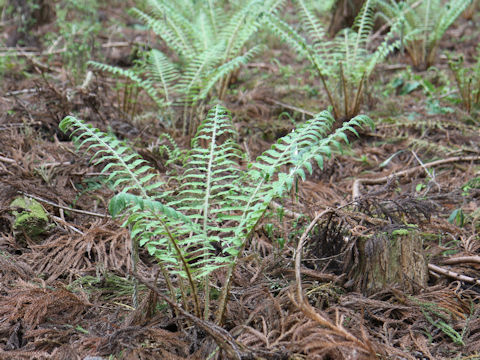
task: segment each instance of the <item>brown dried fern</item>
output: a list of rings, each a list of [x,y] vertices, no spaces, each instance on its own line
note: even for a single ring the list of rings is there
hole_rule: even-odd
[[[52,323],[64,323],[73,321],[88,307],[92,305],[86,300],[62,288],[55,289],[51,288],[41,288],[35,285],[19,281],[16,288],[0,298],[0,321],[16,321],[21,320],[28,326],[36,326],[47,320]]]
[[[123,272],[130,272],[132,268],[130,255],[131,249],[131,243],[129,239],[128,232],[110,221],[98,220],[90,225],[90,228],[86,229],[84,235],[66,235],[58,237],[51,237],[41,244],[31,246],[34,252],[33,257],[33,266],[36,271],[47,275],[47,283],[64,276],[70,280],[76,275],[95,272],[97,267],[111,270],[120,270]]]

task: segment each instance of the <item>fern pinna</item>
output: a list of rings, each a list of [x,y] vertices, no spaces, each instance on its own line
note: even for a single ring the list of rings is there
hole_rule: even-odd
[[[372,123],[367,116],[357,116],[329,135],[334,119],[328,110],[320,113],[277,142],[243,170],[239,165],[239,160],[245,157],[236,142],[236,132],[228,112],[223,106],[216,105],[209,112],[192,141],[192,149],[181,156],[184,161],[183,170],[173,179],[176,183],[175,190],[167,191],[166,186],[155,174],[154,170],[125,144],[71,116],[65,118],[59,126],[63,132],[71,131],[75,143],[94,152],[92,159],[95,164],[107,163],[102,172],[109,172],[109,180],[113,181],[118,193],[110,200],[109,209],[113,216],[121,215],[125,217],[124,225],[129,225],[132,237],[158,260],[173,300],[177,298],[174,283],[180,291],[184,306],[187,310],[192,307],[197,316],[210,317],[210,287],[209,274],[218,269],[227,267],[227,279],[223,287],[216,316],[217,324],[222,322],[234,268],[245,247],[268,208],[271,201],[284,195],[298,179],[305,179],[307,172],[312,173],[312,161],[322,167],[324,158],[332,153],[331,147],[340,147],[341,141],[348,141],[347,132],[357,133],[354,127]],[[204,300],[204,311],[201,310],[201,294]],[[180,154],[177,147],[170,155]]]

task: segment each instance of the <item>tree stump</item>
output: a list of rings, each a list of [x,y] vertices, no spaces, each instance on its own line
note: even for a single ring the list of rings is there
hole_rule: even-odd
[[[405,293],[414,294],[427,285],[428,277],[428,270],[427,263],[423,248],[423,240],[418,230],[414,229],[403,228],[384,232],[367,237],[359,237],[356,247],[357,252],[355,261],[356,265],[350,274],[350,284],[359,292],[367,296],[382,290],[387,287],[394,287],[402,289]]]
[[[8,36],[6,42],[6,46],[13,47],[18,45],[23,46],[37,46],[38,40],[35,35],[36,30],[43,25],[51,23],[55,20],[55,2],[51,0],[8,0],[6,7],[6,16],[13,21],[14,26],[6,30]]]

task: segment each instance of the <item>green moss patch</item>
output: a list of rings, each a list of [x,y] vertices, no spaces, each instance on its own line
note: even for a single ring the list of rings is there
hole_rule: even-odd
[[[24,234],[30,237],[35,237],[46,231],[48,223],[48,218],[47,214],[39,202],[33,199],[25,197],[17,197],[10,205],[11,208],[15,209],[13,213],[15,217],[14,228],[15,232],[19,234],[19,235]]]

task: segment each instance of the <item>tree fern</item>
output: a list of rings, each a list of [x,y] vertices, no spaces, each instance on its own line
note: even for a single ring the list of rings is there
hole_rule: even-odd
[[[92,159],[96,164],[108,162],[102,171],[112,171],[109,179],[113,180],[118,192],[111,200],[109,209],[113,216],[123,215],[126,219],[124,225],[129,225],[131,235],[157,259],[168,279],[167,283],[174,283],[169,277],[174,277],[181,288],[186,280],[193,299],[195,313],[200,317],[200,289],[202,289],[204,304],[203,316],[208,319],[210,310],[209,295],[209,274],[220,268],[228,267],[227,281],[223,287],[216,322],[222,321],[233,269],[245,246],[273,199],[282,197],[298,178],[305,179],[307,172],[312,172],[312,161],[322,166],[324,156],[330,156],[332,146],[340,148],[341,141],[347,141],[346,132],[355,132],[354,126],[361,126],[371,122],[367,117],[359,116],[346,123],[332,134],[327,134],[334,120],[329,112],[322,112],[280,140],[248,166],[248,171],[241,170],[237,161],[244,156],[236,143],[236,132],[227,110],[218,105],[211,109],[192,140],[192,148],[186,155],[183,171],[175,179],[175,190],[168,192],[164,183],[156,178],[152,169],[126,145],[73,117],[64,118],[60,126],[63,131],[71,131],[76,144],[94,152]],[[184,307],[189,309],[190,303],[183,290]]]

